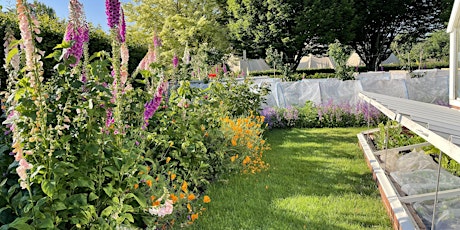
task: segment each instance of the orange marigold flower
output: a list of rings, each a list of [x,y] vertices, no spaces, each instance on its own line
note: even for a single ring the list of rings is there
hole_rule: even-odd
[[[242,163],[244,164],[242,165],[245,165],[249,163],[250,161],[250,157],[248,156],[246,156]]]
[[[232,146],[236,146],[237,144],[237,139],[236,138],[232,138],[231,142],[232,144]]]
[[[192,211],[192,207],[191,207],[190,203],[187,203],[187,208],[190,213]]]
[[[198,213],[193,214],[191,216],[191,220],[194,221],[197,219],[198,219]]]
[[[171,180],[174,180],[176,178],[176,174],[172,174],[171,176]]]
[[[206,195],[205,195],[203,199],[203,202],[206,203],[210,203],[211,201],[210,197]]]
[[[176,203],[178,199],[178,197],[173,194],[171,194],[170,197],[174,204],[175,203]]]
[[[153,182],[150,180],[146,180],[146,184],[150,187],[152,186]]]
[[[159,206],[161,204],[160,201],[161,200],[156,200],[158,201],[153,202],[152,206]]]
[[[166,159],[166,163],[169,163],[171,159],[171,157],[167,157]]]
[[[194,194],[190,194],[188,197],[188,201],[189,199],[190,201],[195,199],[196,198]]]
[[[139,186],[140,185],[136,183],[134,186],[134,189],[138,189]]]
[[[185,194],[181,193],[180,194],[180,198],[183,199],[185,198]]]
[[[153,195],[151,197],[150,195],[150,200],[153,202],[154,201],[156,197]]]
[[[181,188],[183,192],[187,192],[187,189],[188,185],[186,181],[184,181],[181,187]]]

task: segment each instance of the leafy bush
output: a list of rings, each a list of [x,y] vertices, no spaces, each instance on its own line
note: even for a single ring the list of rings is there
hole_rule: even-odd
[[[130,77],[128,73],[127,47],[122,31],[116,23],[111,27],[112,50],[117,50],[110,55],[105,51],[98,52],[89,57],[87,46],[87,25],[79,18],[70,18],[69,29],[66,33],[66,41],[55,47],[54,52],[47,56],[58,63],[53,71],[43,68],[42,53],[34,44],[40,39],[27,4],[18,0],[18,13],[20,21],[22,39],[17,41],[8,36],[6,65],[8,81],[2,108],[7,129],[0,146],[0,169],[2,173],[0,181],[0,221],[3,229],[74,229],[159,228],[166,229],[176,225],[185,226],[192,224],[205,209],[204,205],[212,199],[206,195],[206,185],[222,174],[238,171],[249,172],[263,166],[260,156],[266,148],[261,129],[262,118],[248,115],[248,109],[258,108],[262,94],[245,84],[222,83],[211,79],[211,87],[204,90],[190,87],[189,81],[180,81],[164,73],[175,73],[176,63],[171,67],[158,65],[151,57],[156,51],[156,44],[142,60],[136,72]],[[233,114],[243,115],[244,123],[237,122],[238,130],[244,130],[244,135],[239,134],[246,142],[237,148],[230,144],[235,135],[225,129]],[[71,15],[84,15],[78,1],[70,1]],[[238,98],[228,99],[227,86],[238,93]],[[236,154],[235,150],[243,161],[236,165],[228,153]],[[139,87],[133,88],[132,84],[137,73]],[[247,103],[243,110],[238,109],[240,101]],[[108,11],[120,11],[113,4]],[[110,14],[109,22],[115,22],[114,14]]]

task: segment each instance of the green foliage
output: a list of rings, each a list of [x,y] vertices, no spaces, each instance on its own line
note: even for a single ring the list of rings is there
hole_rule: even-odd
[[[398,122],[394,121],[387,121],[387,124],[381,123],[378,126],[380,132],[376,133],[374,142],[376,143],[376,147],[380,150],[393,148],[398,147],[415,144],[425,142],[422,138],[407,130],[402,127]]]
[[[124,5],[125,13],[128,20],[137,22],[128,28],[128,39],[138,44],[144,44],[146,37],[152,37],[155,33],[161,37],[163,49],[160,60],[164,64],[169,64],[175,54],[179,55],[183,53],[186,46],[192,55],[199,53],[204,43],[208,47],[204,50],[215,50],[219,53],[227,53],[229,48],[227,31],[224,25],[220,22],[223,12],[220,8],[222,6],[216,1],[181,1],[174,3],[164,0],[135,0]]]
[[[349,1],[332,2],[316,1],[289,1],[285,2],[275,1],[251,1],[231,0],[227,1],[230,14],[228,26],[233,40],[234,45],[239,52],[246,50],[249,58],[264,57],[266,50],[271,46],[279,52],[283,52],[283,63],[288,65],[290,71],[294,71],[297,67],[302,57],[308,54],[324,54],[326,47],[324,44],[328,44],[338,37],[349,37],[348,28],[351,25],[342,18],[351,18],[354,12]]]
[[[351,32],[354,36],[350,39],[339,39],[342,43],[350,45],[360,56],[369,71],[378,70],[381,62],[388,58],[391,53],[390,46],[396,36],[404,36],[403,42],[409,39],[413,41],[423,37],[433,30],[445,28],[441,16],[441,12],[451,10],[442,0],[430,1],[416,1],[408,2],[396,0],[391,1],[356,1],[353,3],[354,15],[352,19],[345,22],[353,26]]]
[[[90,58],[86,53],[77,65],[75,57],[65,57],[64,50],[71,47],[72,42],[64,42],[54,47],[47,58],[57,63],[52,71],[42,67],[43,54],[33,45],[38,32],[31,31],[32,35],[19,41],[10,41],[7,66],[7,91],[2,92],[6,99],[2,101],[3,117],[11,134],[3,136],[0,142],[0,168],[2,175],[0,182],[0,222],[4,229],[62,229],[171,228],[176,221],[179,226],[189,226],[204,210],[204,204],[211,201],[205,194],[207,185],[221,175],[249,169],[249,158],[254,156],[255,143],[249,142],[238,148],[239,160],[232,159],[235,155],[235,148],[230,144],[233,137],[222,129],[222,121],[232,115],[242,115],[247,124],[252,124],[245,132],[245,139],[258,140],[259,151],[265,150],[261,118],[252,116],[249,110],[255,110],[262,102],[263,90],[246,83],[241,84],[225,79],[226,75],[219,76],[212,80],[209,89],[192,88],[189,81],[179,81],[169,74],[176,74],[175,69],[156,63],[151,63],[149,70],[140,70],[140,80],[128,78],[125,65],[120,63],[119,53],[96,52]],[[111,50],[119,50],[121,45],[113,41]],[[130,87],[133,80],[138,80],[139,88]],[[252,165],[258,165],[261,159],[255,158]],[[236,90],[239,98],[229,98]],[[240,101],[248,105],[240,110]],[[112,33],[111,41],[117,38],[117,33]],[[35,57],[25,63],[25,57]],[[172,86],[168,92],[165,88],[168,84]],[[122,76],[128,81],[123,83]],[[170,84],[165,79],[172,79]]]
[[[331,44],[329,44],[328,52],[328,56],[331,57],[335,64],[336,77],[339,79],[344,80],[349,80],[353,79],[353,67],[348,67],[347,64],[348,58],[350,57],[351,53],[351,49],[349,46],[343,45],[336,41],[335,43]]]

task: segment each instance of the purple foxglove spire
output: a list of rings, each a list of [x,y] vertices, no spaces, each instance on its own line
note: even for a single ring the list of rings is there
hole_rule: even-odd
[[[114,27],[119,25],[120,15],[120,2],[117,0],[106,0],[106,13],[108,22],[108,26],[111,28],[115,28]]]

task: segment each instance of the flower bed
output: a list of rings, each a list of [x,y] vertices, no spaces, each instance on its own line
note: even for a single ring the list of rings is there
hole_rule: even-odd
[[[87,51],[88,30],[82,6],[78,0],[70,0],[70,17],[64,42],[58,45],[47,57],[57,61],[51,79],[43,79],[43,52],[36,48],[36,43],[41,41],[39,26],[27,2],[18,0],[17,7],[22,40],[16,40],[11,33],[6,42],[6,67],[8,74],[8,89],[2,102],[4,130],[0,145],[0,223],[3,228],[27,229],[50,228],[56,229],[91,228],[101,229],[134,228],[168,229],[192,224],[205,210],[212,198],[206,194],[207,186],[223,174],[236,173],[255,173],[268,167],[262,160],[263,153],[268,147],[263,138],[263,117],[250,113],[260,106],[262,90],[253,91],[248,84],[238,84],[230,79],[221,82],[223,75],[212,79],[208,89],[191,88],[189,82],[176,75],[187,71],[187,64],[180,65],[177,56],[173,60],[172,66],[159,64],[159,38],[155,34],[148,53],[131,76],[127,71],[129,55],[126,46],[124,16],[118,0],[106,0],[108,20],[111,35],[113,53],[100,52],[90,56]],[[238,100],[234,100],[234,92],[238,92]]]

